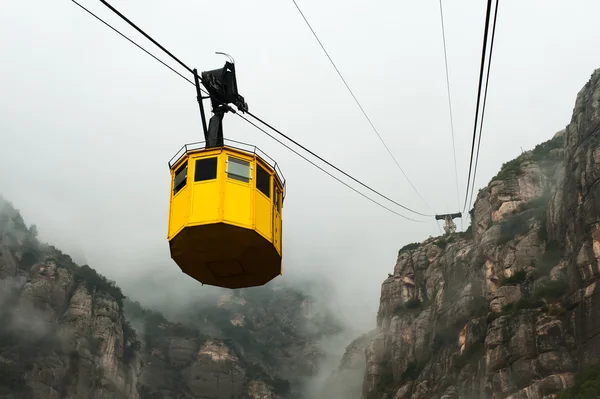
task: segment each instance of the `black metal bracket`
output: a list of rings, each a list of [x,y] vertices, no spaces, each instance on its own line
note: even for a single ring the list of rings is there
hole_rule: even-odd
[[[223,128],[222,123],[225,113],[230,112],[236,113],[236,110],[229,105],[230,102],[240,111],[244,113],[248,111],[248,106],[244,99],[237,91],[237,83],[234,64],[227,61],[223,68],[202,72],[200,77],[196,69],[193,70],[197,96],[197,99],[199,104],[205,140],[205,148],[221,147],[224,143]],[[208,128],[206,124],[205,114],[202,100],[210,97],[212,108],[212,112],[214,115],[210,118]],[[200,82],[202,83],[208,92],[209,97],[202,97]]]
[[[197,100],[199,104],[200,111],[203,129],[204,136],[206,141],[208,142],[208,130],[206,125],[205,114],[203,104],[203,99],[201,89],[199,76],[196,68],[193,71],[196,90],[197,96]]]
[[[451,221],[453,219],[462,217],[462,213],[461,212],[457,212],[459,213],[449,214],[435,215],[435,219],[438,220],[445,220],[449,217]]]

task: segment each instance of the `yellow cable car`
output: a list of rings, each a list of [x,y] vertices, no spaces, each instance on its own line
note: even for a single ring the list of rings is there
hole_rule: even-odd
[[[186,145],[170,163],[171,177],[171,192],[168,237],[172,257],[184,273],[205,284],[229,288],[239,288],[263,285],[282,273],[282,223],[281,216],[285,182],[276,164],[268,162],[255,146],[252,151],[230,145],[214,148],[195,149],[192,145]]]
[[[227,61],[224,68],[202,73],[202,83],[207,88],[212,104],[213,115],[207,130],[204,115],[199,77],[195,69],[194,74],[205,138],[204,147],[193,144],[184,146],[170,161],[171,185],[168,236],[171,256],[183,272],[204,284],[234,289],[263,285],[282,273],[282,209],[285,192],[285,181],[276,163],[255,147],[241,148],[244,143],[223,139],[222,120],[225,113],[234,110],[227,103],[234,103],[240,112],[249,110],[243,98],[238,94],[234,64]]]

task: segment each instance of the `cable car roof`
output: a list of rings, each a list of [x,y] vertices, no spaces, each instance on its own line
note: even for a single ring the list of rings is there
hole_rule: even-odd
[[[286,181],[281,170],[276,161],[255,145],[250,144],[230,139],[224,139],[224,147],[231,149],[253,154],[260,159],[274,170],[277,177],[283,186],[284,188],[284,198],[285,194]],[[169,168],[173,168],[185,155],[197,152],[205,149],[205,141],[197,142],[186,144],[173,156],[169,162]],[[218,148],[208,148],[207,150],[213,150]]]

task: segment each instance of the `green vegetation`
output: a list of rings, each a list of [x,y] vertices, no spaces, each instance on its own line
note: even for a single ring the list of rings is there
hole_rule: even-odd
[[[559,157],[555,155],[551,155],[550,152],[555,149],[564,148],[564,136],[558,136],[560,137],[555,137],[540,144],[536,145],[532,152],[531,157],[531,161],[538,162],[554,161],[559,160]]]
[[[100,293],[105,293],[113,297],[121,308],[125,297],[115,282],[107,279],[99,274],[93,269],[86,265],[79,267],[72,259],[53,246],[40,243],[37,237],[38,233],[36,225],[27,226],[18,210],[0,197],[0,234],[5,240],[9,249],[21,252],[22,256],[18,266],[22,269],[28,270],[34,265],[43,261],[54,261],[57,266],[70,270],[77,282],[85,282],[90,289]]]
[[[521,164],[524,160],[522,155],[512,160],[504,163],[501,168],[497,175],[492,178],[488,184],[488,185],[492,182],[498,180],[507,180],[513,178],[518,177],[522,175]]]
[[[44,248],[41,244],[37,238],[38,233],[36,225],[31,225],[28,230],[28,234],[25,234],[22,246],[22,255],[20,263],[20,267],[28,271],[34,264],[38,263],[42,260],[44,253]]]
[[[258,288],[237,290],[233,292],[235,299],[242,299],[247,303],[242,305],[232,301],[219,308],[213,300],[189,306],[184,313],[179,315],[183,324],[168,321],[161,313],[145,309],[137,302],[125,300],[125,315],[145,342],[145,350],[151,352],[158,348],[166,356],[169,342],[174,337],[184,338],[194,343],[197,349],[210,337],[222,342],[235,353],[246,371],[248,378],[261,380],[272,387],[278,395],[286,397],[291,390],[291,382],[278,377],[278,368],[282,361],[287,362],[306,361],[298,359],[282,359],[281,357],[297,348],[318,340],[321,336],[337,332],[342,328],[332,314],[322,309],[314,309],[317,313],[307,319],[303,311],[305,303],[314,299],[302,292],[290,288],[276,289],[269,287],[256,287]],[[232,324],[232,319],[239,314],[244,315],[243,326]],[[155,386],[143,387],[148,398]],[[302,368],[298,373],[310,373],[309,364],[306,369]]]
[[[544,213],[543,217],[539,220],[541,221],[540,228],[538,231],[538,238],[542,241],[546,241],[548,240],[547,227],[547,215],[544,211]]]
[[[566,309],[561,306],[557,306],[559,307],[553,307],[549,309],[548,314],[552,315],[553,316],[561,316],[565,314],[566,313]]]
[[[23,317],[23,313],[18,314],[14,312],[19,302],[19,290],[7,288],[3,290],[2,306],[0,306],[0,353],[2,353],[2,361],[0,361],[0,397],[34,398],[33,394],[26,384],[25,374],[33,369],[35,363],[52,353],[60,352],[62,347],[57,334],[57,326],[50,323],[44,323],[44,329],[34,328],[29,324],[20,323],[15,320]],[[36,315],[27,315],[32,318]]]
[[[409,380],[413,380],[417,378],[423,370],[427,362],[425,361],[412,361],[408,363],[406,370],[403,373],[401,378],[403,383]]]
[[[407,309],[415,309],[420,308],[422,303],[421,302],[418,298],[412,298],[405,302],[404,307]]]
[[[141,348],[141,342],[137,338],[136,332],[129,322],[130,321],[125,321],[123,325],[124,345],[123,361],[126,363],[131,363],[135,355]]]
[[[489,312],[486,318],[486,321],[487,325],[491,324],[493,321],[502,316],[506,314],[503,312]]]
[[[498,244],[502,245],[507,243],[515,237],[515,236],[520,235],[527,233],[529,226],[528,220],[526,216],[522,214],[515,214],[503,220],[500,224],[500,236],[498,240]]]
[[[159,312],[145,309],[136,301],[125,300],[124,306],[126,318],[141,326],[144,333],[143,337],[149,349],[166,349],[168,338],[173,337],[183,338],[193,340],[199,344],[205,341],[206,337],[197,329],[178,323],[171,323]],[[124,334],[131,336],[129,342],[134,343],[134,339],[137,340],[137,335],[129,322],[124,325]],[[128,356],[132,355],[136,347],[130,347]]]
[[[414,250],[420,247],[421,245],[421,243],[415,242],[414,243],[410,243],[405,245],[399,250],[399,254],[403,252]]]
[[[551,154],[552,150],[564,147],[564,137],[555,137],[543,143],[539,144],[530,152],[522,154],[516,158],[503,164],[498,174],[491,179],[490,183],[497,180],[507,180],[521,176],[523,172],[520,165],[525,161],[529,160],[537,163],[543,167],[550,163],[560,160],[558,156]]]
[[[290,393],[292,388],[290,382],[286,380],[276,377],[272,377],[268,375],[263,371],[261,365],[251,365],[250,367],[246,367],[247,371],[247,375],[246,375],[248,379],[256,379],[264,381],[268,385],[272,388],[275,394],[284,397]]]
[[[70,272],[78,286],[85,287],[92,293],[94,301],[100,298],[113,298],[128,318],[123,323],[123,361],[130,364],[142,347],[151,353],[157,349],[166,357],[171,339],[175,337],[190,340],[198,349],[207,339],[207,335],[224,342],[238,357],[248,376],[255,376],[271,386],[277,395],[287,397],[292,389],[289,381],[277,377],[279,365],[283,362],[302,362],[293,366],[299,374],[313,372],[311,361],[296,359],[295,352],[324,336],[342,331],[342,326],[335,314],[316,304],[307,307],[315,298],[304,293],[309,289],[259,287],[245,290],[236,290],[234,295],[245,300],[247,305],[239,305],[234,302],[219,308],[214,301],[192,305],[181,315],[183,323],[169,322],[162,313],[144,309],[139,303],[127,299],[115,282],[106,278],[87,265],[78,266],[71,257],[54,247],[38,242],[36,225],[27,227],[18,211],[0,198],[0,237],[4,246],[22,258],[18,266],[22,271],[40,265],[55,263],[62,273]],[[15,328],[12,311],[17,305],[20,289],[15,287],[13,296],[10,287],[3,291],[0,309],[0,398],[9,393],[29,399],[24,378],[26,372],[47,358],[61,358],[69,371],[64,383],[66,387],[74,382],[68,379],[77,374],[79,355],[77,351],[65,354],[53,323],[39,323],[45,326],[32,331]],[[98,355],[103,347],[102,339],[92,329],[83,331],[91,352]],[[90,376],[90,388],[103,384],[111,389],[109,381],[99,374]],[[141,385],[141,397],[159,397],[149,381],[147,385]],[[240,312],[245,318],[243,326],[233,325],[231,319]],[[409,244],[408,248],[418,248],[420,244]],[[308,356],[317,358],[318,353],[311,352]],[[310,285],[310,291],[316,291],[315,285]],[[288,354],[293,359],[281,359]],[[306,309],[311,311],[310,318],[306,314]],[[74,294],[72,289],[66,296]]]
[[[443,347],[448,345],[452,343],[458,343],[458,336],[457,332],[449,328],[442,328],[436,332],[433,342],[433,351],[437,351]]]
[[[557,399],[597,399],[600,395],[600,362],[597,362],[586,367],[575,376],[574,386],[560,394]]]
[[[0,394],[4,397],[17,397],[22,398],[29,397],[33,397],[33,393],[30,388],[27,387],[25,380],[25,371],[18,364],[0,363]]]
[[[475,295],[472,300],[470,304],[470,313],[469,311],[471,317],[481,317],[487,314],[489,310],[489,306],[487,301],[485,297],[481,295]]]
[[[530,297],[528,298],[522,298],[516,302],[505,305],[502,309],[502,313],[514,315],[521,310],[528,309],[532,309],[539,308],[544,306],[544,302],[540,299],[535,297]]]
[[[541,259],[537,264],[534,273],[534,277],[537,278],[544,276],[548,276],[553,268],[557,265],[560,260],[561,256],[561,251],[558,243],[552,241],[547,243],[546,251],[543,255]]]
[[[513,212],[513,214],[520,213],[531,210],[534,218],[537,220],[544,221],[546,220],[547,210],[548,205],[551,198],[551,194],[549,186],[545,184],[541,195],[526,202],[519,205]]]
[[[455,355],[453,359],[452,366],[455,370],[460,370],[468,364],[474,361],[476,361],[484,355],[485,349],[484,345],[485,335],[477,341],[469,345],[464,349],[462,354]]]
[[[567,281],[560,279],[562,280],[548,280],[544,282],[537,287],[532,296],[535,298],[540,298],[557,299],[563,296],[567,292],[568,286]]]
[[[88,342],[90,346],[90,352],[94,355],[99,355],[103,340],[102,338],[98,337],[94,337],[93,334],[91,327],[89,329],[88,327],[87,337],[86,337]]]
[[[404,315],[408,313],[412,313],[414,314],[419,312],[423,309],[430,305],[431,301],[429,298],[422,302],[419,298],[411,298],[404,303],[397,306],[393,314],[400,316]],[[435,298],[435,292],[433,296]]]
[[[511,285],[516,285],[520,284],[526,280],[527,274],[524,270],[521,270],[514,273],[514,274],[509,277],[504,277],[500,280],[499,285],[500,286]]]
[[[440,238],[434,242],[436,246],[437,246],[442,249],[445,249],[447,245],[449,242],[449,240],[447,240],[444,238]]]
[[[529,220],[532,218],[541,222],[541,227],[538,233],[540,239],[545,240],[547,237],[547,208],[551,197],[549,187],[545,185],[542,195],[518,206],[512,213],[512,215],[508,216],[500,222],[500,237],[498,241],[499,244],[505,244],[518,235],[522,235],[527,233],[529,229]]]
[[[466,237],[472,237],[473,235],[473,226],[474,225],[470,224],[467,229],[464,233]]]
[[[493,312],[488,314],[487,321],[488,325],[494,320],[501,316],[506,315],[514,316],[520,311],[526,309],[535,309],[545,307],[548,300],[556,300],[561,298],[566,294],[568,286],[567,282],[563,280],[547,280],[539,285],[529,297],[523,298],[516,302],[508,304],[503,307],[501,312]],[[559,308],[560,309],[552,309],[552,314],[559,315],[565,312]]]
[[[0,197],[0,234],[3,238],[3,244],[7,246],[11,251],[21,253],[19,267],[25,270],[29,270],[33,265],[41,261],[47,249],[45,244],[40,243],[37,237],[38,233],[36,225],[27,226],[19,211],[10,203]]]
[[[76,282],[85,282],[88,288],[98,293],[105,293],[111,296],[118,304],[121,309],[123,308],[123,301],[125,298],[121,290],[114,281],[109,280],[95,271],[87,265],[80,266],[82,267],[77,267],[72,271]]]
[[[386,389],[393,386],[394,384],[394,380],[393,373],[391,369],[391,367],[385,367],[381,376],[381,377],[379,385],[384,389]]]

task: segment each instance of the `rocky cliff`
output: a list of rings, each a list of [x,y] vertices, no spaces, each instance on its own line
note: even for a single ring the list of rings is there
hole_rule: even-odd
[[[307,379],[317,373],[318,363],[324,355],[317,344],[321,338],[338,333],[342,325],[316,299],[298,289],[277,284],[245,290],[226,291],[219,297],[191,305],[174,320],[169,320],[161,313],[145,309],[138,303],[127,299],[117,285],[86,265],[80,266],[56,248],[39,242],[35,226],[28,227],[17,210],[8,202],[0,198],[0,399],[24,398],[29,399],[138,399],[197,398],[228,399],[249,398],[256,399],[299,398]]]
[[[346,385],[350,379],[344,373],[364,366],[362,391],[346,396],[367,399],[502,398],[519,399],[564,398],[600,398],[599,365],[600,345],[600,69],[578,94],[570,124],[551,139],[505,164],[488,186],[480,191],[471,213],[471,227],[465,232],[407,245],[399,251],[393,274],[383,282],[376,327],[371,339],[350,345],[338,371],[330,378],[326,391]]]

